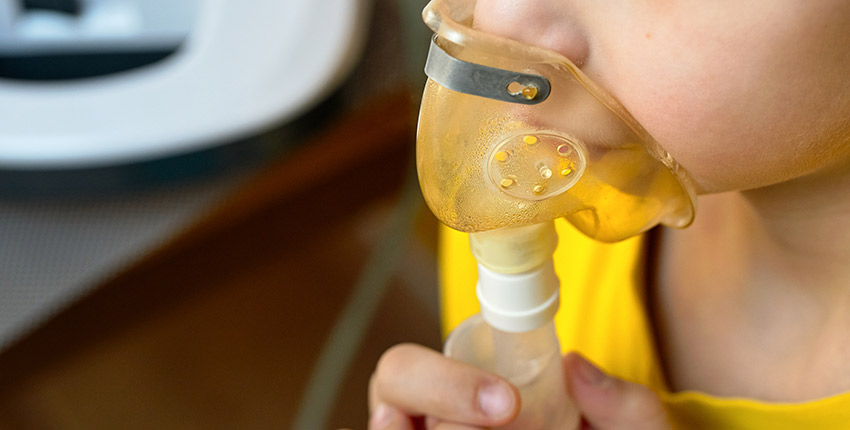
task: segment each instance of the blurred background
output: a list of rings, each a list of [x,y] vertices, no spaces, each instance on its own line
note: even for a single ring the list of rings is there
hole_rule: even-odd
[[[368,379],[380,354],[392,344],[408,341],[439,347],[436,253],[437,222],[421,201],[414,168],[415,121],[430,31],[420,22],[421,0],[0,0],[0,429],[366,429]]]

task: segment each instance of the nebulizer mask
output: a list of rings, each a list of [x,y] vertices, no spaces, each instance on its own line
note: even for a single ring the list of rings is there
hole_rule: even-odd
[[[511,428],[575,428],[577,418],[560,381],[560,357],[552,321],[558,306],[559,285],[551,258],[557,242],[552,220],[563,217],[584,234],[599,241],[613,242],[628,238],[660,224],[685,228],[694,217],[694,189],[687,175],[621,105],[564,56],[556,52],[475,30],[475,0],[432,0],[422,15],[434,33],[426,67],[427,81],[420,112],[417,142],[417,166],[422,193],[434,214],[449,227],[469,233],[480,271],[477,290],[483,316],[458,326],[447,341],[446,354],[504,375],[521,389],[524,409]]]

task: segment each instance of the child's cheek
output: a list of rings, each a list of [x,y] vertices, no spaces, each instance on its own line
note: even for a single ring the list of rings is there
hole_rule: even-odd
[[[715,9],[713,15],[727,14],[724,19],[712,19],[711,5],[707,4],[701,15],[674,13],[675,19],[647,19],[648,24],[630,24],[625,18],[617,22],[617,32],[597,31],[588,66],[594,69],[593,77],[614,93],[636,118],[694,177],[704,192],[714,192],[766,186],[821,170],[837,163],[850,163],[850,120],[850,88],[847,84],[847,75],[850,70],[850,52],[846,49],[850,36],[845,17],[850,16],[850,1],[831,8],[819,8],[814,3],[798,4],[800,11],[779,0],[776,4],[769,2],[741,3],[748,10],[731,13]],[[612,28],[599,25],[593,29]]]
[[[724,71],[715,69],[711,63],[681,50],[678,46],[661,46],[663,42],[659,41],[649,48],[638,41],[633,44],[620,43],[621,49],[606,58],[595,58],[587,72],[603,86],[613,93],[644,128],[694,176],[701,188],[708,189],[715,188],[717,180],[730,172],[716,168],[734,154],[722,142],[732,138],[728,130],[741,127],[729,124],[741,120],[742,112],[734,113],[736,96],[730,88],[730,83]]]
[[[763,172],[754,172],[753,161],[764,161],[765,148],[760,143],[776,137],[769,127],[776,127],[778,114],[771,105],[772,87],[779,82],[772,82],[757,58],[747,58],[746,51],[753,52],[754,47],[742,46],[740,52],[735,49],[742,44],[734,39],[705,42],[695,34],[684,33],[668,34],[661,28],[654,31],[650,39],[636,37],[618,42],[619,49],[597,62],[598,74],[595,78],[608,88],[676,160],[689,171],[703,192],[710,192],[758,186],[775,178],[760,178]]]

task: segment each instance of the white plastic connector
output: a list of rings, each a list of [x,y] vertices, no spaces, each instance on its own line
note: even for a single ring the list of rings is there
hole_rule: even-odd
[[[477,287],[477,293],[483,317],[493,327],[506,332],[517,333],[536,329],[552,321],[559,307],[559,291],[560,283],[555,273],[553,261],[550,257],[546,262],[534,269],[523,273],[509,274],[495,272],[480,264],[478,268],[479,277]]]
[[[530,271],[540,266],[550,259],[557,246],[558,238],[553,222],[524,226],[506,228],[490,231],[474,233],[470,234],[470,242],[471,250],[478,263],[495,272],[506,274],[516,274]]]

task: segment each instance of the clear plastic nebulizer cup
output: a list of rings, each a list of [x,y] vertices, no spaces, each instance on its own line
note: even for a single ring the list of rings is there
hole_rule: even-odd
[[[466,320],[457,328],[447,342],[444,351],[447,356],[475,365],[480,368],[503,376],[519,389],[522,402],[522,412],[515,420],[503,429],[530,430],[540,429],[571,430],[576,428],[579,416],[567,393],[562,371],[561,357],[554,326],[550,324],[520,334],[501,331],[485,323],[480,314]]]
[[[641,233],[659,224],[675,227],[687,227],[694,217],[694,186],[685,172],[617,101],[564,56],[553,51],[479,31],[475,20],[476,0],[432,0],[422,15],[435,34],[426,66],[427,81],[420,112],[417,141],[417,169],[424,198],[437,217],[450,228],[471,233],[472,247],[479,264],[478,295],[483,314],[462,323],[451,335],[446,345],[446,355],[503,375],[520,389],[523,407],[516,421],[505,428],[530,430],[545,429],[572,430],[578,425],[578,415],[565,391],[560,363],[560,349],[552,321],[559,302],[559,283],[555,275],[551,256],[557,241],[551,221],[563,217],[589,237],[606,242],[615,242]]]

